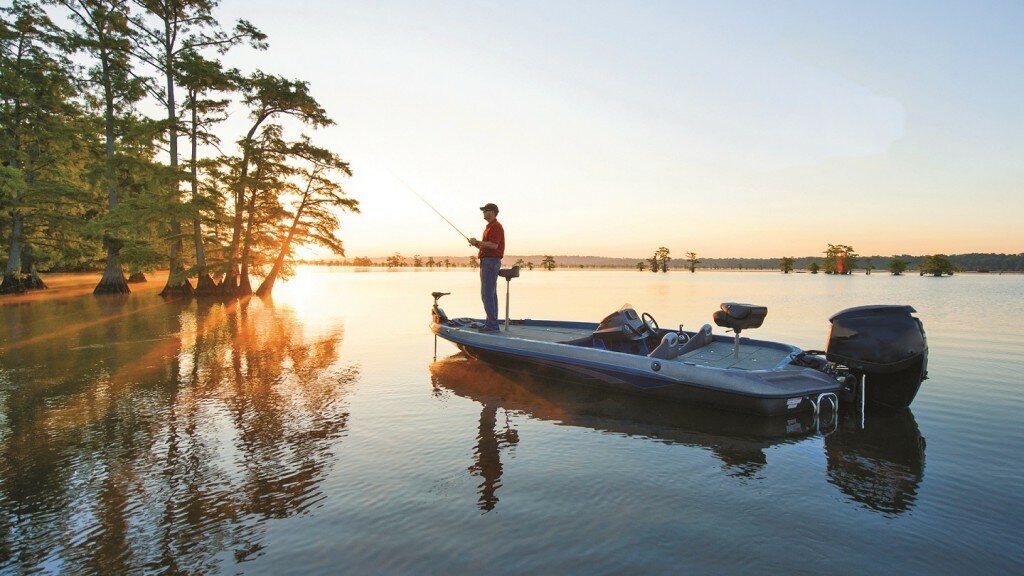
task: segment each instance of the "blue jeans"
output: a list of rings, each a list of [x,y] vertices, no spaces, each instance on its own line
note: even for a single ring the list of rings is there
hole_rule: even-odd
[[[498,309],[497,286],[498,272],[501,265],[501,258],[485,257],[480,259],[481,296],[486,316],[486,320],[485,324],[487,327],[498,328]]]

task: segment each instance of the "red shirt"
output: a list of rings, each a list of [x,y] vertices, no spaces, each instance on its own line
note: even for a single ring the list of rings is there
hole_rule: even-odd
[[[490,242],[497,244],[497,248],[492,249],[480,247],[478,257],[482,258],[487,257],[503,258],[505,247],[504,231],[501,224],[495,219],[488,223],[482,235],[482,241]]]

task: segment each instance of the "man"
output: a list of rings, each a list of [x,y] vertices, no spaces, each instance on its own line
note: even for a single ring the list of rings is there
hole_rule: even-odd
[[[498,313],[497,284],[498,273],[505,248],[504,232],[502,225],[497,221],[498,207],[493,203],[488,203],[480,208],[487,223],[481,240],[472,237],[469,241],[470,245],[478,248],[478,256],[480,263],[481,295],[486,315],[485,325],[478,330],[482,332],[499,332]]]

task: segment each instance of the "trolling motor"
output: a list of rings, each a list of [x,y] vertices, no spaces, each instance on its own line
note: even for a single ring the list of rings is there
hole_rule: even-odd
[[[499,276],[506,279],[506,296],[505,331],[508,331],[509,321],[509,296],[511,279],[519,277],[520,267],[519,265],[515,265],[510,268],[505,269],[501,269],[497,272]]]
[[[447,322],[449,320],[444,311],[439,306],[439,299],[444,296],[451,294],[446,292],[438,292],[434,291],[432,295],[434,299],[434,303],[432,309],[433,321],[437,324],[441,324]]]

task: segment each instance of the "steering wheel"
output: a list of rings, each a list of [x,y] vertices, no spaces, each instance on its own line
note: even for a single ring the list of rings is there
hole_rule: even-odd
[[[657,322],[651,314],[645,312],[641,315],[641,319],[644,323],[644,324],[652,334],[656,334],[656,333],[660,328]]]

